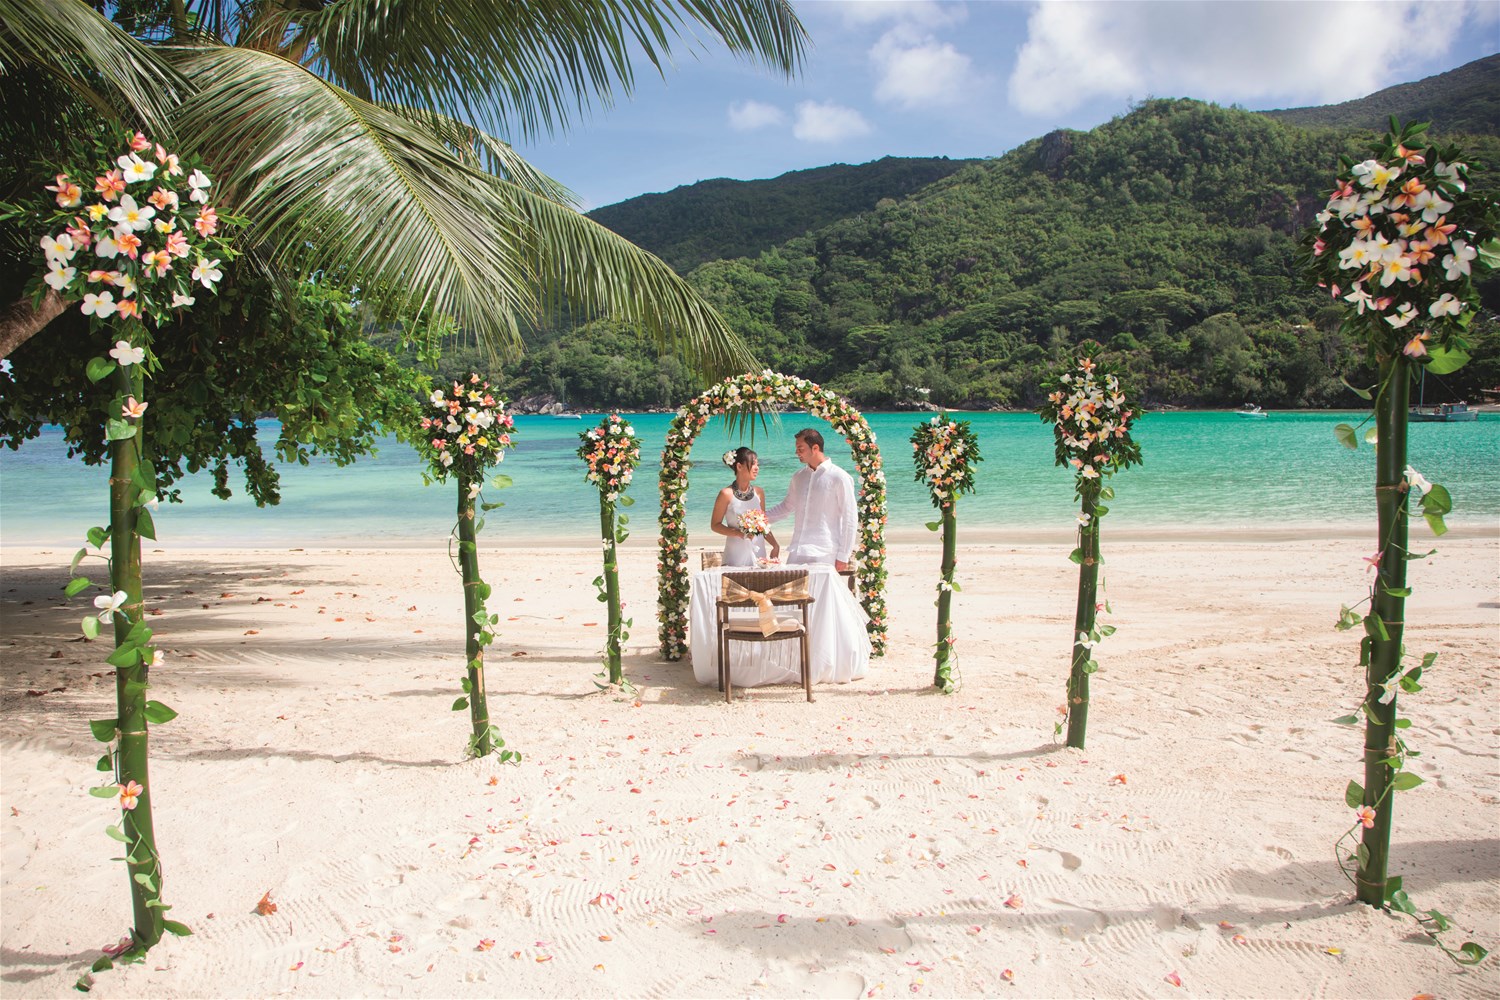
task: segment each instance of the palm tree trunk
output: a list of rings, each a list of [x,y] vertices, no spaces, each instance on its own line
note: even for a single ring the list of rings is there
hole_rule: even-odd
[[[29,296],[19,299],[0,313],[0,360],[5,358],[65,311],[66,304],[56,291],[49,289],[38,307],[34,306]]]
[[[1078,637],[1091,635],[1095,627],[1098,577],[1100,558],[1100,526],[1096,510],[1101,488],[1096,480],[1085,485],[1082,495],[1081,511],[1088,519],[1080,528],[1078,552],[1080,565],[1078,596],[1075,614],[1073,653],[1068,688],[1068,720],[1067,745],[1081,749],[1085,747],[1086,729],[1089,701],[1089,681],[1092,660],[1091,646],[1083,643]]]
[[[122,809],[122,830],[126,836],[127,862],[133,906],[135,944],[149,948],[160,940],[163,932],[163,915],[160,904],[162,876],[152,822],[149,771],[149,728],[146,710],[149,665],[139,652],[116,667],[117,725],[120,734],[117,755],[117,779],[123,786],[135,781],[143,789],[133,809]],[[134,501],[139,490],[134,482],[143,447],[144,424],[137,422],[134,436],[111,441],[110,505],[111,513],[111,583],[113,591],[124,591],[128,597],[113,619],[116,648],[127,645],[127,636],[142,620],[141,548]],[[141,365],[118,366],[114,375],[121,397],[142,397],[144,380]]]
[[[953,687],[952,676],[951,616],[952,586],[956,559],[956,531],[955,502],[941,508],[941,518],[943,541],[941,572],[942,585],[939,590],[937,602],[937,640],[936,644],[934,686],[945,691],[951,691]]]
[[[1411,364],[1402,354],[1382,362],[1382,389],[1375,404],[1376,432],[1376,501],[1381,554],[1367,627],[1370,648],[1367,672],[1364,803],[1376,810],[1374,825],[1363,830],[1357,877],[1357,898],[1373,906],[1384,907],[1394,797],[1392,784],[1395,771],[1388,763],[1395,741],[1396,700],[1380,703],[1385,684],[1400,670],[1404,616],[1408,532],[1407,493],[1401,489],[1406,469]]]
[[[604,556],[604,582],[606,602],[608,607],[608,630],[606,642],[605,658],[610,683],[618,685],[623,681],[621,658],[621,617],[615,513],[613,504],[600,492],[600,517]]]
[[[478,568],[475,505],[471,495],[471,480],[460,474],[458,482],[457,523],[459,543],[459,561],[465,601],[464,633],[466,638],[468,697],[472,726],[475,757],[486,757],[492,750],[484,677],[484,645],[478,640],[478,630],[483,627],[475,619],[485,611],[484,587]]]

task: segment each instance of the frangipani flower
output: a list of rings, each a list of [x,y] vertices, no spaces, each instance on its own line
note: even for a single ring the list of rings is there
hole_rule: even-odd
[[[71,236],[65,233],[57,236],[46,235],[41,238],[39,242],[47,260],[65,263],[71,260],[77,249]]]
[[[1455,281],[1462,275],[1467,276],[1471,275],[1471,263],[1477,256],[1477,250],[1462,240],[1452,240],[1450,247],[1451,253],[1442,260],[1448,281]]]
[[[56,266],[50,268],[43,280],[49,286],[59,292],[73,281],[77,274],[77,269],[71,266]]]
[[[216,268],[221,262],[217,259],[206,261],[200,257],[198,262],[193,269],[191,275],[192,279],[202,284],[205,289],[213,290],[213,285],[222,278],[222,272]]]
[[[1418,314],[1416,307],[1409,302],[1403,302],[1397,309],[1396,314],[1383,317],[1393,328],[1400,329],[1409,324]]]
[[[131,154],[127,156],[123,155],[117,159],[116,163],[126,184],[148,181],[154,177],[157,168],[156,164],[143,160],[138,154]]]
[[[184,295],[180,293],[174,293],[172,298],[171,307],[175,309],[186,308],[193,306],[196,300],[193,296]]]
[[[95,597],[93,602],[94,606],[100,610],[97,616],[100,621],[107,624],[112,622],[113,616],[123,605],[128,598],[128,594],[124,590],[119,590],[110,595],[99,595]]]
[[[1364,561],[1368,563],[1368,570],[1378,570],[1383,557],[1383,550],[1379,550],[1370,556],[1362,557]]]
[[[129,193],[121,196],[119,204],[108,212],[108,218],[117,224],[117,228],[127,227],[132,231],[138,232],[150,228],[150,220],[156,216],[156,209],[148,205],[141,207]]]
[[[1406,465],[1404,476],[1409,488],[1417,490],[1421,494],[1425,494],[1431,490],[1432,485],[1424,476],[1410,465]]]
[[[1428,353],[1425,343],[1430,337],[1428,331],[1423,331],[1410,339],[1403,349],[1403,354],[1409,357],[1416,358],[1424,356]]]
[[[1376,818],[1376,811],[1371,807],[1366,805],[1362,805],[1355,810],[1356,820],[1365,828],[1373,828]]]
[[[150,403],[143,401],[137,401],[133,395],[128,397],[126,402],[122,407],[122,417],[128,419],[134,419],[138,420],[143,416]]]
[[[145,354],[144,348],[134,347],[128,342],[124,340],[119,340],[108,354],[113,358],[123,367],[144,362]],[[106,291],[105,296],[110,295]]]
[[[208,197],[207,189],[213,184],[208,176],[199,169],[194,169],[188,178],[188,184],[191,190],[189,197],[191,201],[201,204],[207,203]]]
[[[106,291],[99,293],[85,293],[81,309],[85,315],[96,316],[101,319],[105,319],[114,314],[118,308],[111,292]]]
[[[1430,305],[1428,311],[1429,315],[1435,318],[1447,315],[1457,316],[1464,310],[1464,304],[1450,293],[1444,293]]]
[[[81,188],[77,184],[70,181],[67,174],[56,174],[55,184],[47,186],[44,189],[55,193],[56,204],[61,208],[70,208],[75,207],[81,202],[82,194]]]
[[[139,798],[144,792],[143,786],[133,780],[127,783],[118,785],[119,791],[119,799],[121,807],[126,810],[132,810],[136,808]]]

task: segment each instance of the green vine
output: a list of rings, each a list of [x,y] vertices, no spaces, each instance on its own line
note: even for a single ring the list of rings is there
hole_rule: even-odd
[[[940,511],[940,521],[926,523],[927,529],[942,532],[943,546],[939,580],[936,586],[937,632],[934,650],[935,665],[934,686],[946,693],[953,693],[960,685],[957,667],[956,639],[952,632],[951,611],[952,594],[961,589],[954,578],[956,562],[956,503],[959,496],[975,489],[975,468],[982,459],[977,438],[968,422],[950,420],[944,412],[928,421],[916,426],[911,437],[916,481],[927,484],[932,503]]]

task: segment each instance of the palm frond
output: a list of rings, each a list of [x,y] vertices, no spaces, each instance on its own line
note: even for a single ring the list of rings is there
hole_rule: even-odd
[[[330,267],[350,284],[393,292],[411,309],[450,314],[502,356],[513,356],[521,349],[517,320],[536,313],[538,281],[525,218],[497,192],[495,179],[461,162],[438,138],[409,119],[356,98],[273,53],[251,49],[210,47],[169,50],[198,93],[182,108],[179,131],[216,170],[216,196],[252,222],[245,240],[272,245],[275,261],[311,269]]]
[[[389,105],[381,105],[391,112],[411,119],[430,131],[443,142],[465,163],[500,177],[540,196],[576,209],[578,202],[575,194],[560,182],[533,167],[506,142],[462,121],[429,110]]]
[[[107,119],[116,120],[129,113],[161,139],[171,138],[171,111],[190,89],[186,81],[149,48],[130,36],[81,0],[0,0],[0,75],[26,62],[54,76],[84,101],[96,108]]]
[[[288,15],[296,23],[271,25],[266,34],[295,34],[294,51],[307,53],[308,66],[366,100],[432,109],[527,138],[562,129],[597,100],[605,108],[613,103],[616,88],[628,95],[634,86],[632,59],[642,55],[660,72],[671,60],[674,41],[685,40],[689,49],[706,47],[695,27],[736,54],[790,75],[799,69],[808,37],[788,0],[474,0],[460,5],[445,0],[344,0],[312,12],[296,11]],[[231,0],[208,0],[211,7]]]
[[[515,212],[527,219],[534,235],[533,266],[543,279],[542,294],[547,305],[609,316],[634,327],[637,333],[652,340],[661,352],[674,354],[711,382],[760,367],[750,350],[722,318],[689,284],[660,259],[577,212],[513,185],[497,181],[497,193],[512,200]]]

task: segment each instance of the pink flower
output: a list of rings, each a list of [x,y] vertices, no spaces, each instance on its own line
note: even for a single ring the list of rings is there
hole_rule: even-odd
[[[138,318],[140,315],[140,308],[138,303],[134,299],[126,298],[122,298],[117,307],[118,315],[122,318]]]
[[[1423,331],[1409,341],[1403,349],[1403,354],[1409,357],[1415,358],[1427,355],[1428,352],[1424,342],[1429,339],[1429,332]]]
[[[145,137],[139,130],[132,137],[129,144],[132,151],[139,152],[151,148],[152,142]]]
[[[149,203],[162,212],[174,211],[180,206],[180,199],[176,193],[164,188],[157,188],[147,199]]]
[[[215,210],[211,207],[205,206],[200,212],[193,225],[200,235],[204,237],[212,236],[216,232],[218,220]]]
[[[128,232],[119,235],[115,240],[118,249],[132,259],[136,259],[142,243],[141,239],[132,232]]]
[[[82,192],[80,187],[69,180],[66,174],[57,174],[55,185],[46,186],[45,190],[55,192],[56,203],[62,208],[72,208],[81,203]]]
[[[123,175],[119,170],[109,170],[102,176],[96,177],[95,191],[107,202],[116,200],[124,192],[126,187]]]
[[[133,810],[137,806],[139,797],[145,791],[141,785],[132,780],[125,784],[118,785],[120,803],[122,808],[126,810]]]
[[[166,239],[165,252],[181,259],[189,254],[189,246],[185,234],[178,232],[172,232]]]
[[[1370,556],[1363,557],[1363,560],[1369,564],[1369,569],[1374,570],[1379,568],[1383,555],[1383,549]]]
[[[1361,805],[1355,812],[1356,817],[1363,827],[1368,829],[1373,828],[1376,817],[1376,812],[1371,806]]]
[[[144,401],[137,401],[133,395],[128,397],[126,402],[122,407],[122,417],[129,419],[140,419],[150,404]]]

